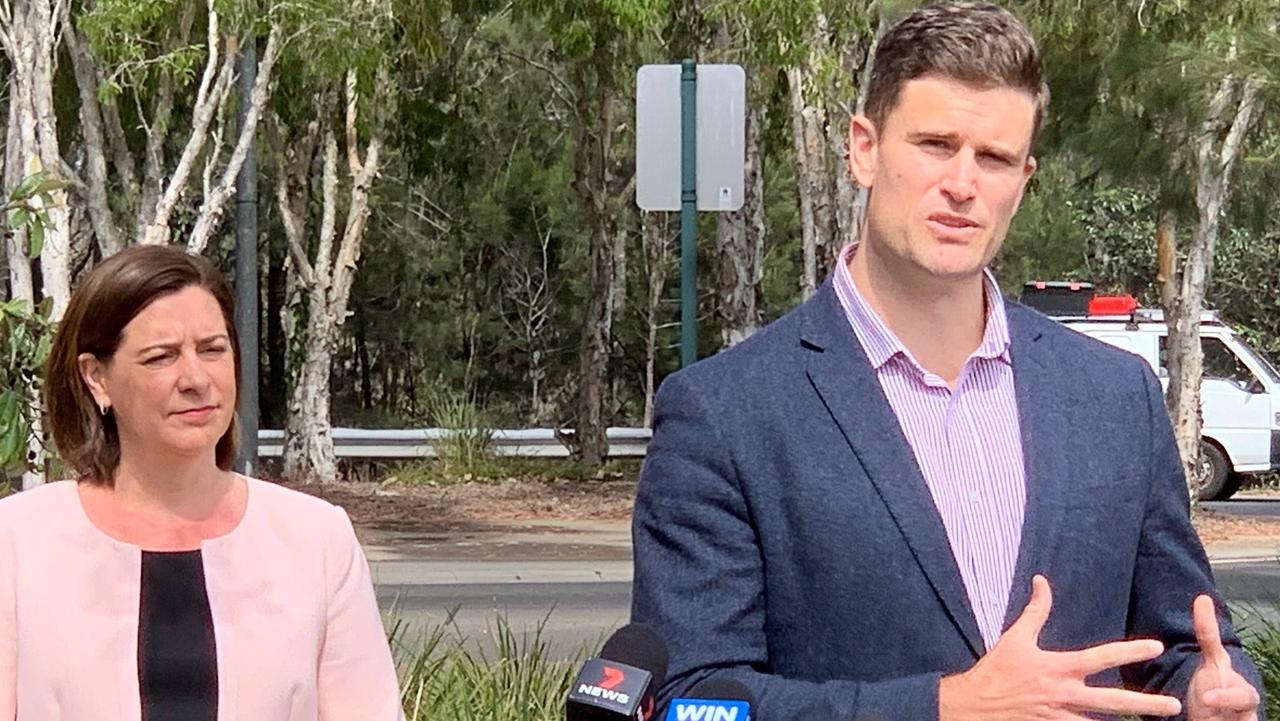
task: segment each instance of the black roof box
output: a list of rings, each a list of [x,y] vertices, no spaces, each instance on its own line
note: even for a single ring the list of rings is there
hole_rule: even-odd
[[[1056,317],[1087,316],[1089,302],[1095,296],[1095,289],[1092,283],[1080,281],[1030,281],[1025,283],[1018,301],[1047,315]]]

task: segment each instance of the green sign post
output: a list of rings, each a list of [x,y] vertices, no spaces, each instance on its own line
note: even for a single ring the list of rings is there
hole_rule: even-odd
[[[687,59],[682,62],[681,85],[681,315],[681,366],[686,367],[697,361],[697,301],[696,278],[697,193],[696,182],[697,176],[696,127],[697,67],[694,60]]]

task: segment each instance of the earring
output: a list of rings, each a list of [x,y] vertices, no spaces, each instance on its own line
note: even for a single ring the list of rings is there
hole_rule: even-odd
[[[110,404],[99,404],[98,407],[101,415],[105,417],[110,410]]]

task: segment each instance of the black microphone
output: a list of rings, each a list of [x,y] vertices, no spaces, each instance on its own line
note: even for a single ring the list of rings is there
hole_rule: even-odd
[[[669,704],[664,721],[749,721],[753,697],[750,691],[744,684],[730,678],[711,677],[697,684],[689,691],[688,696],[674,699]]]
[[[628,624],[617,631],[605,642],[599,657],[587,660],[572,685],[566,702],[566,721],[647,721],[653,714],[656,694],[665,679],[668,657],[665,641],[650,629],[640,624]]]

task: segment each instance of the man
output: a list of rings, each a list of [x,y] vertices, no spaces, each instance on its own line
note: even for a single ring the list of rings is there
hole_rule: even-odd
[[[863,241],[845,250],[831,279],[802,306],[738,346],[668,378],[657,396],[654,436],[640,482],[634,521],[635,565],[633,620],[656,627],[671,646],[670,697],[717,673],[750,686],[760,721],[1060,719],[1132,714],[1237,721],[1257,719],[1260,683],[1215,595],[1207,560],[1188,520],[1186,489],[1159,384],[1141,359],[1084,337],[1001,297],[986,267],[998,250],[1036,164],[1030,152],[1048,101],[1035,42],[1018,19],[994,5],[955,2],[922,8],[889,30],[878,47],[864,115],[852,119],[849,170],[870,192]]]

